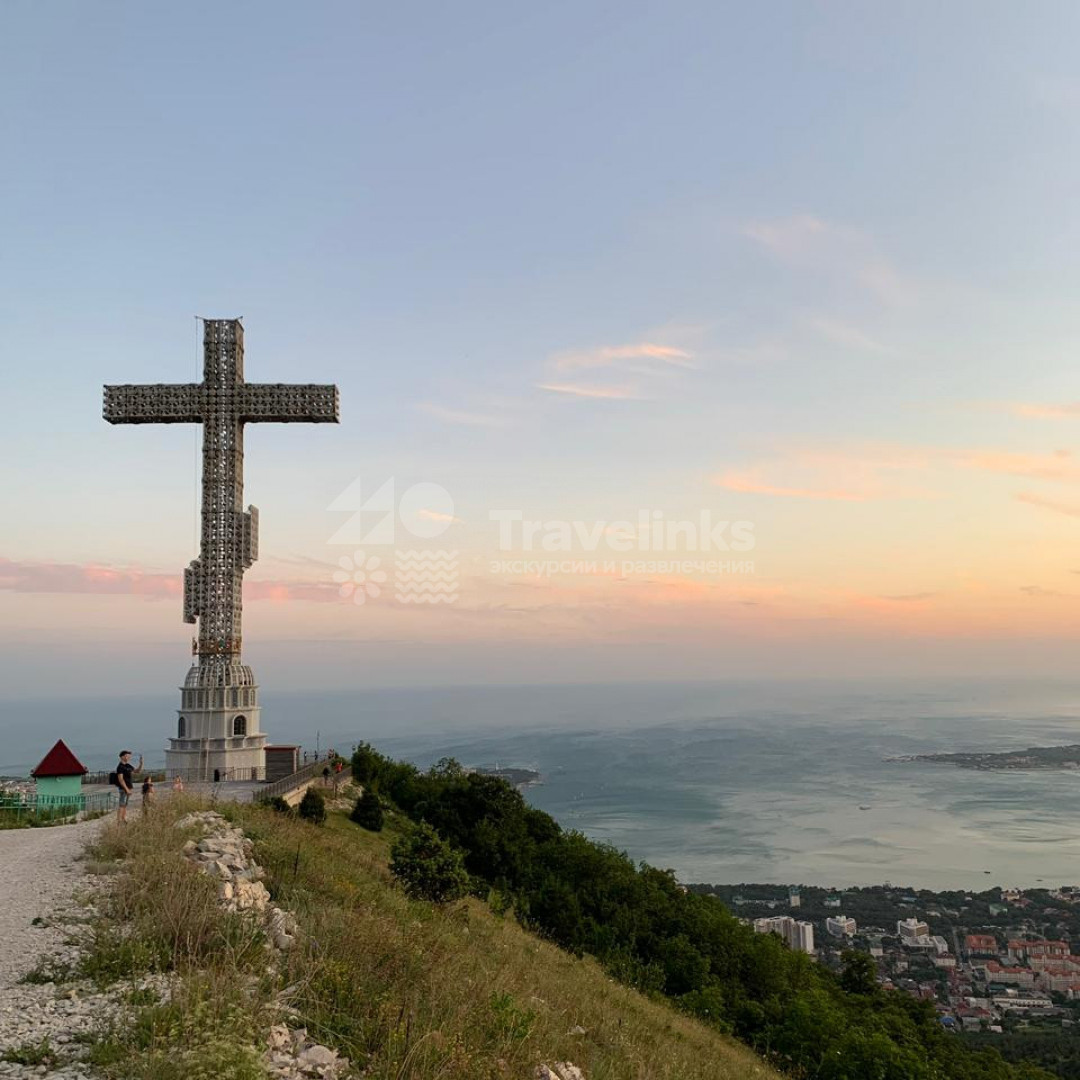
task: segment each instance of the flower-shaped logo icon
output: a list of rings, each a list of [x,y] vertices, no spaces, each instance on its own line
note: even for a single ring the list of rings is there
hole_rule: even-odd
[[[342,598],[352,597],[353,602],[358,605],[364,604],[368,597],[374,598],[379,596],[381,591],[379,585],[386,581],[386,573],[378,568],[381,561],[379,557],[374,556],[367,558],[363,551],[354,551],[353,557],[344,556],[339,559],[340,570],[334,571],[333,580],[340,585],[339,594]]]

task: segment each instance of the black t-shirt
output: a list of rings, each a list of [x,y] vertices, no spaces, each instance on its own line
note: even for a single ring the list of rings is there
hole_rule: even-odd
[[[133,765],[130,763],[120,763],[117,767],[118,786],[123,790],[133,790],[133,775],[135,770]]]

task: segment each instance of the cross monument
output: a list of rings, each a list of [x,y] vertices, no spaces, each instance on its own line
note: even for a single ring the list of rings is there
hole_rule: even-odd
[[[183,573],[183,616],[186,623],[198,623],[198,637],[192,648],[197,656],[182,687],[177,731],[166,751],[166,773],[190,779],[263,779],[266,735],[261,730],[257,687],[250,667],[241,662],[242,578],[258,557],[258,511],[253,505],[243,510],[243,439],[245,423],[338,423],[338,391],[335,385],[245,383],[243,364],[243,326],[239,320],[204,320],[204,379],[195,384],[108,385],[104,389],[104,419],[113,424],[199,423],[203,424],[201,532],[200,554]]]

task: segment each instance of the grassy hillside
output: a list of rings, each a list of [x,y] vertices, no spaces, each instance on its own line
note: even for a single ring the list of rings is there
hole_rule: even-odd
[[[749,1080],[777,1077],[751,1051],[695,1021],[610,979],[592,959],[577,959],[522,929],[512,915],[496,916],[485,903],[469,899],[445,911],[407,899],[392,882],[387,868],[389,848],[396,831],[392,822],[383,834],[370,834],[336,813],[320,828],[255,808],[237,812],[256,845],[256,856],[268,870],[276,902],[294,911],[311,937],[311,946],[290,959],[289,981],[298,985],[292,1005],[312,1033],[368,1067],[373,1077],[530,1077],[538,1062],[573,1061],[592,1080],[619,1080],[623,1078]]]
[[[129,984],[132,1013],[101,1031],[88,1049],[88,1058],[105,1077],[128,1080],[256,1080],[266,1029],[283,1019],[343,1053],[371,1080],[531,1079],[539,1062],[572,1061],[592,1080],[775,1080],[779,1075],[730,1037],[614,981],[591,959],[578,959],[522,929],[511,913],[495,914],[487,904],[471,898],[441,909],[406,897],[386,869],[399,818],[391,817],[385,832],[375,836],[333,812],[321,827],[261,807],[218,807],[252,836],[275,903],[294,912],[301,925],[300,943],[269,970],[261,935],[240,917],[219,911],[214,880],[198,873],[179,853],[186,835],[171,824],[194,804],[178,799],[162,804],[151,817],[121,829],[110,825],[95,853],[99,869],[114,873],[112,894],[92,928],[79,974],[103,984]],[[173,998],[163,1001],[136,987],[140,972],[175,972]]]

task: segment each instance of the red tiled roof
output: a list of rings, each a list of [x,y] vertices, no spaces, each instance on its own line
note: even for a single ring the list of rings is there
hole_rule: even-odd
[[[31,776],[35,778],[44,778],[70,776],[82,776],[88,772],[87,768],[78,760],[61,738],[45,756],[36,768],[32,771]]]

